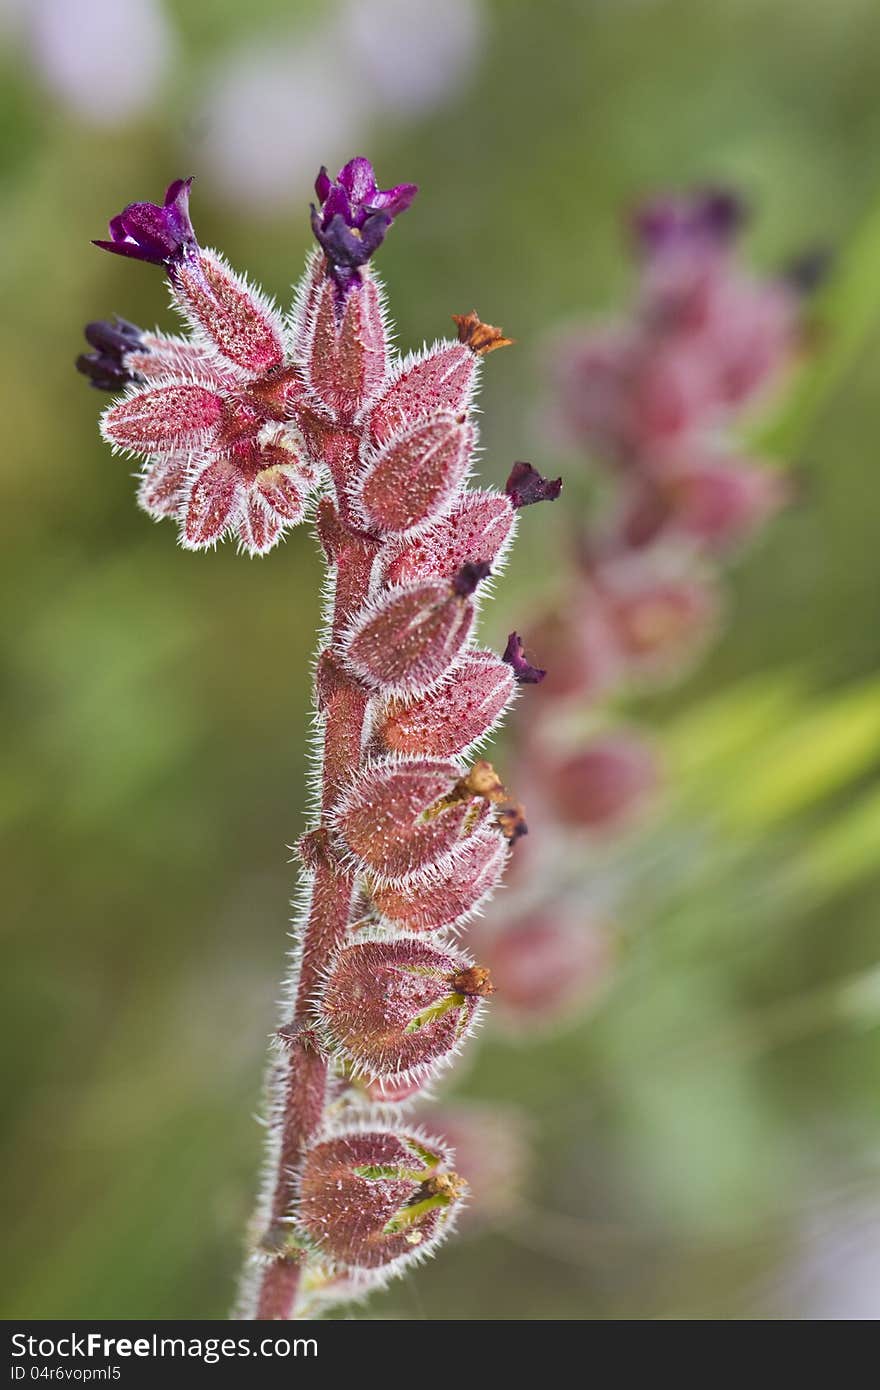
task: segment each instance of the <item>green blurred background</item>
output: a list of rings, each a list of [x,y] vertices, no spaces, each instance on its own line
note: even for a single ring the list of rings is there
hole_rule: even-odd
[[[510,1041],[488,1030],[456,1093],[523,1105],[537,1150],[525,1205],[503,1230],[449,1243],[432,1265],[373,1300],[358,1316],[418,1318],[880,1317],[880,628],[880,492],[876,486],[880,351],[880,9],[865,0],[462,0],[447,11],[432,53],[423,44],[445,6],[247,0],[2,1],[0,82],[2,479],[4,948],[2,977],[5,1317],[223,1317],[231,1302],[262,1140],[254,1116],[282,961],[292,874],[287,848],[301,830],[309,676],[320,577],[314,544],[303,531],[264,561],[180,552],[171,526],[153,528],[135,508],[129,470],[97,438],[98,397],[72,370],[85,320],[111,314],[171,326],[160,274],[95,252],[88,243],[127,200],[156,197],[172,176],[198,174],[193,213],[199,233],[281,298],[301,269],[313,168],[364,150],[386,183],[415,178],[423,191],[380,257],[403,347],[440,334],[472,304],[519,340],[485,372],[482,474],[500,482],[514,456],[573,468],[547,441],[543,347],[553,325],[618,306],[631,284],[620,236],[620,211],[641,193],[711,179],[740,187],[757,211],[748,251],[766,268],[806,245],[834,245],[841,270],[825,297],[821,354],[776,434],[804,478],[798,502],[733,574],[730,630],[694,679],[640,712],[660,725],[675,788],[666,811],[628,856],[631,913],[618,972],[589,1017],[553,1039]],[[527,527],[484,631],[494,641],[535,597],[535,574],[553,575],[560,519]]]

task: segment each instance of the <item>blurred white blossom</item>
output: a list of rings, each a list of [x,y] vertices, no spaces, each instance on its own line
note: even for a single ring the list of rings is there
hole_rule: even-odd
[[[34,67],[46,85],[63,104],[92,123],[109,124],[130,118],[156,104],[161,84],[175,49],[174,37],[159,0],[30,0],[23,10],[25,22],[24,35]]]
[[[245,198],[270,210],[296,199],[302,200],[304,186],[310,186],[321,164],[339,164],[362,148],[365,105],[353,82],[339,74],[339,53],[334,34],[317,34],[298,44],[259,43],[224,57],[210,77],[197,125],[195,162],[220,193],[237,202]]]
[[[421,114],[452,99],[472,77],[483,50],[486,26],[482,0],[370,0],[348,0],[324,9],[322,22],[301,38],[258,37],[250,46],[225,55],[207,75],[200,110],[195,121],[195,161],[220,193],[237,202],[244,197],[270,211],[302,198],[304,184],[310,184],[322,163],[335,168],[368,146],[380,121]]]
[[[362,79],[370,82],[376,106],[401,114],[419,114],[443,104],[467,85],[483,52],[487,20],[480,0],[404,0],[346,0],[342,23],[343,32],[348,41],[353,63]]]

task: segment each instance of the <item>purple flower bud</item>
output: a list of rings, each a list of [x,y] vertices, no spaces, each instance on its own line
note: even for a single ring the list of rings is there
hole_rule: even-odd
[[[314,186],[321,208],[312,207],[311,218],[313,231],[330,264],[330,272],[342,300],[360,280],[360,269],[380,246],[393,220],[409,207],[417,191],[417,185],[403,184],[388,190],[380,190],[377,186],[372,165],[365,157],[356,157],[345,165],[333,182],[324,166],[320,170]]]
[[[455,593],[463,598],[473,594],[480,582],[486,578],[491,572],[491,565],[487,562],[466,562],[452,580],[452,587]]]
[[[696,244],[723,246],[730,242],[741,228],[746,218],[746,209],[741,199],[731,192],[723,189],[706,189],[688,198],[660,198],[637,209],[633,218],[633,227],[640,249],[649,256]]]
[[[189,215],[188,205],[192,178],[172,182],[167,189],[162,207],[149,203],[132,203],[109,222],[110,240],[97,240],[92,244],[111,252],[157,265],[163,265],[170,271],[172,267],[197,256],[198,245]]]
[[[509,636],[502,660],[511,666],[517,684],[539,684],[545,677],[546,671],[530,664],[525,657],[522,640],[516,632],[512,632]]]
[[[514,464],[504,489],[511,502],[512,506],[516,509],[544,501],[552,501],[558,498],[562,489],[562,479],[546,480],[529,462],[519,461]]]
[[[140,380],[139,375],[125,367],[125,356],[132,351],[148,351],[143,344],[143,330],[121,318],[114,316],[114,322],[100,321],[89,323],[85,329],[86,340],[95,351],[78,356],[75,364],[78,371],[90,378],[90,385],[96,389],[118,391],[128,384]]]

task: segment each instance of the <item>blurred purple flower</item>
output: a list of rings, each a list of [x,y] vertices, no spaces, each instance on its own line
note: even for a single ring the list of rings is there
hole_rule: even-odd
[[[689,197],[666,197],[653,200],[636,209],[633,219],[633,227],[641,250],[650,256],[682,248],[692,249],[699,243],[721,247],[727,245],[742,227],[746,217],[746,206],[737,195],[725,189],[713,188],[700,191]]]

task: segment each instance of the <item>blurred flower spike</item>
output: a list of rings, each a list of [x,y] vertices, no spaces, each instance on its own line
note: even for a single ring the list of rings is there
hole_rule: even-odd
[[[752,424],[755,410],[778,392],[805,349],[804,295],[821,277],[826,259],[812,254],[770,276],[752,273],[737,253],[747,211],[741,197],[720,187],[645,202],[631,217],[638,275],[631,305],[615,318],[570,329],[557,343],[549,424],[581,454],[585,473],[605,474],[590,513],[578,526],[552,600],[524,629],[549,666],[541,697],[517,718],[518,784],[528,785],[538,811],[525,857],[514,864],[514,887],[477,927],[476,948],[493,973],[500,1016],[521,1031],[527,1020],[552,1024],[589,1003],[613,966],[612,939],[601,909],[595,922],[581,921],[572,909],[601,884],[620,913],[627,849],[659,800],[665,769],[652,740],[620,721],[617,704],[684,675],[717,631],[725,608],[721,573],[732,552],[758,535],[794,494],[783,467],[743,452],[734,432]],[[529,464],[516,463],[504,491],[515,509],[554,495],[558,483],[545,481]],[[518,632],[511,633],[503,657],[518,685],[539,680]],[[559,882],[560,847],[571,847],[571,872]],[[637,921],[642,904],[630,906]]]

